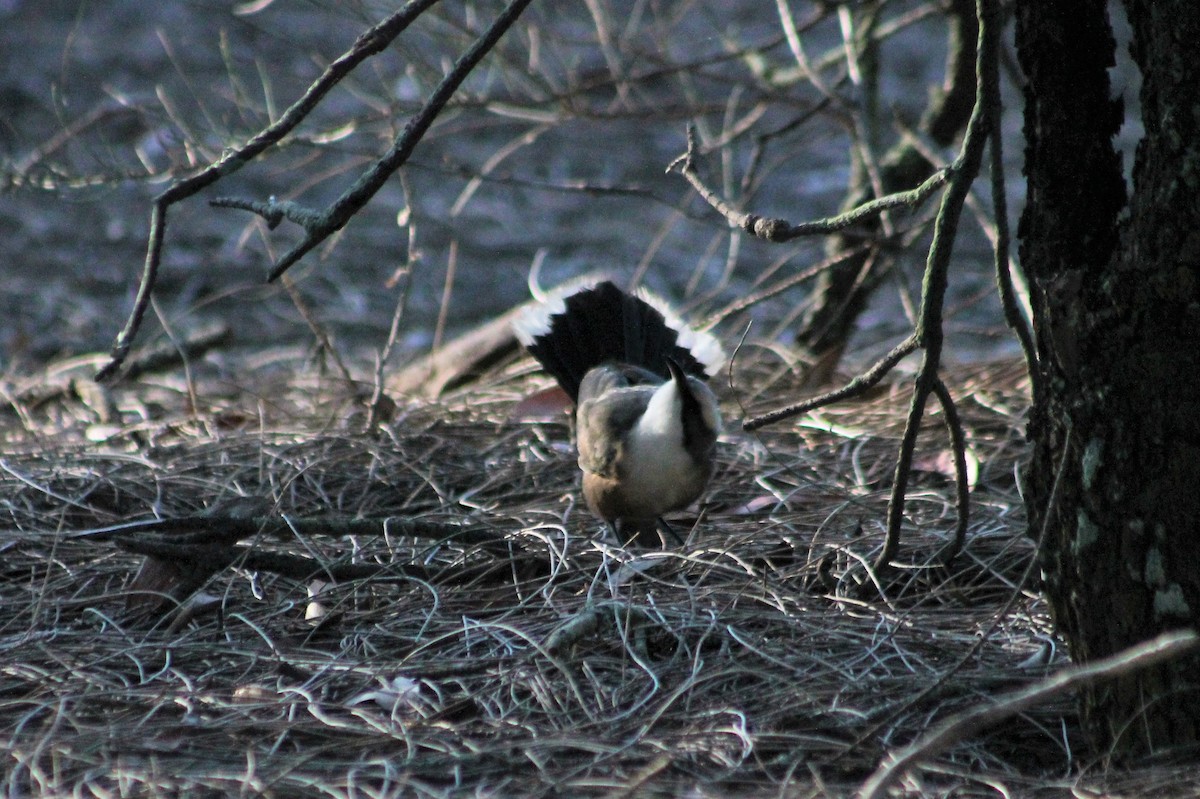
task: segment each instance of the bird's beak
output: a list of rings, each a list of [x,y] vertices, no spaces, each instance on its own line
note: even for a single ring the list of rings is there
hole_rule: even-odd
[[[678,385],[686,387],[687,383],[686,373],[675,359],[669,356],[664,356],[672,378]]]

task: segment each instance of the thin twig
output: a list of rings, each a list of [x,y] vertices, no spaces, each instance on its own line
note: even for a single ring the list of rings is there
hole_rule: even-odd
[[[385,397],[385,369],[399,337],[400,324],[406,307],[408,294],[408,275],[412,273],[408,267],[396,275],[397,297],[387,339],[381,351],[376,354],[375,368],[372,393],[369,403],[369,411],[365,429],[372,430],[389,415],[384,409],[395,407],[393,403]]]
[[[919,348],[918,338],[910,336],[895,347],[867,371],[857,376],[841,388],[746,421],[743,425],[743,429],[749,432],[769,424],[827,405],[862,394],[880,381],[899,361]]]
[[[394,403],[385,395],[385,369],[399,340],[400,324],[406,310],[408,298],[409,279],[420,258],[417,242],[417,224],[412,218],[412,199],[406,173],[402,170],[398,175],[405,202],[404,209],[401,213],[402,225],[406,228],[408,243],[404,263],[397,268],[384,285],[389,289],[397,289],[397,298],[384,347],[376,355],[374,382],[365,429],[372,430],[394,412]]]
[[[815,277],[825,270],[834,268],[852,258],[863,254],[868,248],[863,246],[842,251],[802,270],[790,275],[763,289],[735,299],[722,308],[708,316],[703,323],[704,329],[709,329],[729,317],[747,310],[756,305],[782,293],[791,288]]]
[[[687,131],[688,148],[686,153],[673,161],[667,168],[668,172],[678,170],[708,204],[725,218],[731,227],[738,228],[758,238],[777,243],[785,242],[804,236],[827,234],[843,230],[873,218],[889,210],[902,207],[917,207],[931,196],[952,177],[954,165],[936,172],[915,188],[869,201],[847,212],[831,217],[794,224],[782,219],[765,217],[738,211],[703,182],[695,168],[695,157],[698,151],[694,127],[689,125]]]
[[[448,248],[446,269],[439,306],[439,310],[434,329],[430,350],[435,353],[441,346],[449,316],[449,312],[457,270],[458,256],[458,237],[451,237]]]
[[[817,70],[813,68],[808,58],[799,35],[799,30],[786,0],[777,0],[777,9],[789,48],[800,69],[814,88],[830,101],[839,105],[844,105],[845,101],[836,95],[824,81]]]
[[[995,277],[1006,322],[1019,341],[1030,377],[1033,405],[1038,406],[1042,373],[1037,367],[1038,357],[1030,328],[1020,309],[1014,292],[1011,260],[1009,256],[1010,243],[1002,141],[1002,121],[1003,103],[1000,90],[999,57],[988,59],[981,67],[982,99],[984,103],[990,132],[990,167],[992,203],[996,236],[994,247]]]
[[[352,392],[357,393],[356,383],[348,367],[335,347],[331,335],[310,307],[297,287],[291,280],[285,277],[282,283],[290,299],[313,335],[316,339],[321,350],[333,361],[346,387]]]
[[[114,342],[109,361],[96,375],[96,381],[103,381],[115,375],[126,358],[141,326],[158,273],[166,227],[168,209],[175,203],[192,196],[224,177],[237,171],[270,147],[278,142],[307,117],[329,91],[364,60],[383,51],[414,20],[438,0],[411,0],[404,7],[361,35],[350,50],[334,61],[325,71],[281,117],[240,147],[225,151],[219,160],[194,175],[177,181],[153,200],[146,256],[136,298],[128,320]]]
[[[346,224],[378,191],[408,159],[415,148],[461,84],[516,20],[532,0],[514,0],[500,14],[484,34],[467,50],[441,82],[418,113],[412,117],[387,153],[373,163],[330,207],[320,214],[319,221],[306,226],[304,238],[279,259],[268,276],[268,281],[274,281],[308,252]]]
[[[30,184],[46,188],[56,188],[55,183],[39,179],[30,180],[30,173],[53,155],[75,140],[86,130],[125,116],[139,117],[146,114],[145,109],[135,105],[128,105],[116,100],[111,99],[99,103],[80,117],[66,123],[63,128],[23,157],[14,161],[2,177],[4,188],[22,188]]]
[[[886,515],[886,535],[884,545],[872,567],[879,573],[888,568],[899,547],[901,525],[903,518],[908,481],[911,471],[917,437],[919,433],[925,407],[934,382],[937,378],[937,354],[931,359],[929,349],[926,349],[919,368],[894,469],[893,483]]]
[[[940,376],[934,383],[933,392],[938,399],[944,415],[954,461],[956,492],[956,523],[953,541],[940,554],[943,563],[948,564],[960,553],[964,545],[970,516],[970,487],[966,464],[966,446],[963,425],[953,398]]]

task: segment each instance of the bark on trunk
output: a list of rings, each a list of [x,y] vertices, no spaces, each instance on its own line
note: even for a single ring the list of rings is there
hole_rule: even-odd
[[[1027,205],[1019,230],[1023,266],[1034,284],[1034,316],[1043,387],[1036,398],[1028,430],[1034,445],[1026,486],[1031,535],[1045,537],[1040,551],[1046,590],[1058,627],[1077,661],[1092,661],[1166,630],[1196,624],[1200,611],[1200,139],[1200,62],[1193,53],[1200,38],[1200,5],[1193,0],[1125,0],[1135,37],[1134,55],[1143,72],[1142,109],[1145,132],[1134,165],[1134,189],[1127,207],[1119,160],[1110,143],[1123,117],[1120,104],[1111,100],[1108,72],[1114,48],[1104,0],[1047,3],[1043,0],[1017,0],[1018,53],[1026,75]],[[1092,688],[1081,698],[1086,729],[1098,751],[1123,759],[1200,743],[1200,665],[1194,660],[1169,664]]]

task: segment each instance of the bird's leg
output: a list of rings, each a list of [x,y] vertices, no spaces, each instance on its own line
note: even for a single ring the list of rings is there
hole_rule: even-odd
[[[657,521],[657,526],[662,544],[664,550],[668,547],[666,539],[663,535],[664,532],[674,539],[677,545],[682,548],[685,542],[667,521],[664,517],[659,517]]]
[[[669,531],[671,536],[682,545],[681,541],[676,533],[661,519],[639,519],[619,518],[608,523],[622,545],[628,548],[650,549],[653,545],[648,543],[658,536],[661,549],[667,549],[667,542],[662,532],[662,527]]]

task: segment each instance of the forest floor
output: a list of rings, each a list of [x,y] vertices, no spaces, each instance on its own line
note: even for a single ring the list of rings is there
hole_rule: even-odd
[[[372,420],[362,390],[301,361],[272,381],[246,374],[241,384],[203,363],[144,375],[101,391],[62,368],[22,386],[7,383],[7,439],[0,474],[4,510],[0,693],[6,795],[211,795],[848,796],[887,758],[940,723],[1067,666],[1040,598],[1015,475],[1022,456],[1026,386],[1019,364],[993,364],[955,370],[950,382],[964,419],[973,470],[970,525],[961,553],[944,563],[955,520],[952,469],[938,412],[922,434],[897,567],[883,574],[867,569],[882,547],[885,508],[908,399],[907,380],[886,384],[869,397],[747,435],[733,421],[796,396],[790,376],[763,363],[743,364],[722,396],[732,428],[720,441],[719,470],[701,508],[672,520],[686,543],[663,551],[626,551],[613,545],[577,499],[577,473],[565,423],[521,419],[519,401],[547,383],[527,359],[513,359],[477,382],[435,401],[393,395]],[[893,790],[912,796],[1185,796],[1200,785],[1197,773],[1149,768],[1132,774],[1084,759],[1071,697],[1059,695],[983,729],[965,732],[894,775]]]
[[[800,300],[792,295],[766,307],[721,396],[728,429],[719,446],[720,468],[702,505],[672,520],[685,542],[664,551],[623,551],[579,503],[569,431],[560,419],[532,419],[520,402],[548,381],[515,354],[470,383],[438,395],[398,390],[399,364],[527,299],[529,266],[543,256],[546,283],[604,267],[705,303],[744,295],[767,274],[789,275],[822,258],[820,240],[785,251],[731,235],[664,166],[682,151],[686,114],[611,114],[607,95],[583,95],[589,113],[552,128],[464,103],[338,239],[271,286],[261,279],[290,234],[194,200],[174,208],[155,300],[125,379],[100,387],[92,379],[127,312],[145,251],[150,200],[169,181],[254,131],[356,37],[370,16],[359,4],[256,4],[160,3],[125,14],[99,3],[0,1],[0,149],[4,154],[0,217],[0,754],[4,796],[849,796],[891,756],[936,726],[1069,666],[1042,601],[1019,488],[1028,388],[994,296],[988,245],[978,229],[963,231],[951,278],[946,381],[964,418],[971,471],[971,516],[962,551],[944,563],[957,515],[943,417],[931,408],[918,448],[896,569],[873,572],[912,380],[901,370],[866,397],[746,435],[739,421],[805,394],[784,334]],[[1131,773],[1085,755],[1072,698],[1063,694],[925,753],[891,782],[895,796],[1196,796],[1200,773],[1150,765]],[[331,103],[308,133],[331,133],[319,152],[306,141],[221,185],[221,194],[301,196],[316,205],[335,196],[413,106],[397,100],[407,59],[437,75],[445,53],[412,47]],[[845,155],[831,132],[798,131],[755,202],[796,219],[821,217],[841,202]],[[846,369],[868,362],[911,329],[903,312],[924,263],[916,246],[863,318]],[[897,108],[916,112],[941,65],[936,49],[899,35],[889,46]],[[722,62],[723,15],[686,16],[681,52]],[[745,41],[780,41],[777,21],[753,1],[741,4]],[[536,23],[574,42],[573,21],[546,12]],[[1009,146],[1011,190],[1019,193],[1019,144]],[[396,311],[404,311],[395,348],[385,344]],[[592,52],[580,72],[606,67]],[[1005,122],[1019,136],[1019,108]],[[502,167],[477,177],[503,151]]]

